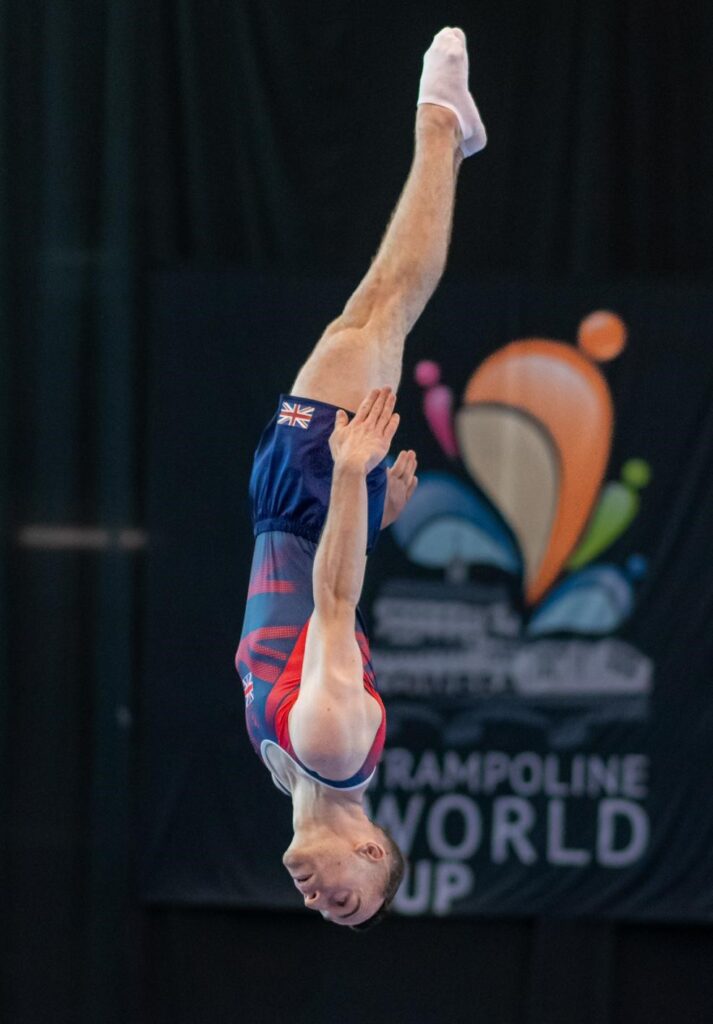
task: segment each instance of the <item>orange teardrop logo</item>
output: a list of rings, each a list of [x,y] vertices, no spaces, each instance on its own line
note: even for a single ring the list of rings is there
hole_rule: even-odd
[[[520,543],[525,570],[524,589],[527,603],[534,604],[553,583],[584,530],[601,486],[610,453],[613,424],[613,406],[607,382],[593,360],[602,361],[618,356],[626,342],[626,327],[618,316],[600,310],[583,320],[578,333],[579,351],[564,342],[538,338],[512,342],[485,360],[469,379],[455,424],[459,447],[469,472],[504,516]]]

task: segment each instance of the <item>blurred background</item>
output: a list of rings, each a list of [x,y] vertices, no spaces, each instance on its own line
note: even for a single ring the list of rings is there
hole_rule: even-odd
[[[713,431],[708,415],[713,381],[713,140],[707,108],[713,89],[713,12],[703,5],[617,0],[371,3],[162,0],[9,0],[2,5],[1,148],[3,517],[1,762],[2,880],[2,1019],[14,1024],[364,1021],[512,1024],[689,1024],[713,1020],[713,915],[711,747],[708,537]],[[413,338],[402,399],[431,469],[446,465],[412,375],[418,360],[440,360],[448,385],[459,393],[480,360],[514,338],[536,335],[576,342],[579,322],[596,308],[615,308],[629,326],[628,350],[608,376],[620,429],[607,479],[617,478],[627,457],[645,459],[659,488],[619,561],[642,549],[652,568],[629,619],[596,628],[635,646],[654,667],[655,711],[610,724],[607,750],[650,754],[655,886],[645,861],[617,886],[591,875],[585,899],[576,874],[561,885],[546,875],[530,901],[521,869],[492,876],[475,858],[475,897],[459,906],[412,901],[377,930],[360,937],[311,919],[263,866],[263,849],[286,834],[288,813],[248,746],[232,657],[239,638],[252,547],[245,493],[252,449],[280,391],[368,266],[408,171],[421,54],[443,24],[462,25],[470,41],[472,86],[489,133],[488,149],[463,167],[446,283]],[[370,607],[414,552],[387,537],[367,597]],[[545,739],[512,741],[495,732],[488,749],[545,750]],[[671,741],[656,761],[656,739],[672,721]],[[548,735],[564,758],[576,748]],[[468,735],[479,750],[480,719]],[[556,636],[578,633],[560,620]]]

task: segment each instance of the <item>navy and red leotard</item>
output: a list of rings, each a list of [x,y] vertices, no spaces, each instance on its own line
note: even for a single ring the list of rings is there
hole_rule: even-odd
[[[360,612],[355,615],[355,636],[362,655],[364,688],[381,705],[381,723],[374,742],[359,770],[347,780],[328,780],[299,761],[290,740],[288,718],[299,693],[306,636],[314,605],[312,594],[312,570],[319,537],[327,513],[333,464],[327,441],[333,429],[336,406],[291,396],[281,396],[277,411],[264,432],[256,452],[250,484],[255,545],[243,629],[235,661],[243,686],[248,734],[257,753],[267,765],[262,753],[264,743],[274,742],[289,754],[302,771],[322,784],[343,790],[361,787],[372,775],[384,746],[386,727],[385,709],[377,691],[366,631]],[[382,462],[367,477],[369,508],[369,550],[375,543],[381,523],[386,486],[386,469]]]

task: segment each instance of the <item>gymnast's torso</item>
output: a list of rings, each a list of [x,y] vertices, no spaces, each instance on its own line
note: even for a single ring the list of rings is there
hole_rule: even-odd
[[[295,751],[289,735],[289,714],[299,695],[306,637],[314,607],[312,592],[312,570],[317,543],[293,533],[269,530],[256,536],[242,635],[236,656],[236,667],[242,681],[248,734],[256,752],[271,773],[276,785],[284,792],[289,791],[278,767],[287,762],[273,748],[284,752],[298,771],[331,788],[349,790],[361,789],[372,776],[384,746],[386,723],[384,708],[376,687],[367,634],[361,614],[357,611],[355,618],[355,637],[361,653],[364,688],[381,708],[381,723],[364,762],[349,778],[340,780],[325,778],[302,762]]]

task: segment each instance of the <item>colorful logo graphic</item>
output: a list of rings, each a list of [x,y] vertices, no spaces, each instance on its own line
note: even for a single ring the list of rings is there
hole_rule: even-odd
[[[577,348],[565,342],[540,338],[513,341],[486,359],[467,382],[461,407],[455,412],[453,390],[441,381],[439,365],[425,360],[416,366],[416,380],[423,389],[423,411],[431,430],[449,461],[460,458],[475,487],[446,472],[422,472],[419,489],[393,529],[395,540],[414,564],[443,569],[450,583],[466,580],[471,566],[493,566],[520,580],[524,605],[529,609],[526,631],[531,637],[559,632],[599,636],[616,630],[630,615],[634,605],[634,585],[647,569],[643,556],[631,555],[624,566],[594,562],[625,532],[639,511],[640,493],[651,477],[647,462],[632,457],[621,466],[620,479],[603,482],[610,456],[614,420],[612,399],[605,377],[597,364],[616,358],[626,346],[627,332],[623,321],[613,312],[596,311],[580,322]]]
[[[501,871],[510,858],[524,871],[605,865],[609,868],[630,866],[645,856],[650,830],[645,802],[648,759],[637,746],[650,711],[655,665],[629,638],[617,634],[634,609],[636,584],[646,569],[645,558],[613,547],[636,518],[651,473],[641,458],[627,459],[609,481],[615,407],[601,365],[622,353],[628,339],[625,325],[616,314],[598,310],[580,322],[577,346],[548,338],[516,339],[484,360],[466,382],[460,407],[436,363],[424,360],[415,367],[425,418],[445,457],[443,470],[420,472],[420,484],[391,533],[413,567],[401,579],[382,574],[371,608],[373,662],[389,715],[388,740],[376,786],[371,790],[375,820],[392,829],[415,865],[397,903],[402,912],[444,911],[476,891],[475,864],[483,879],[488,858]],[[613,799],[616,770],[622,763],[638,766],[640,786]],[[449,833],[444,824],[460,814],[462,824]],[[604,818],[608,813],[620,815],[615,826]],[[608,776],[601,789],[594,779]]]

